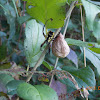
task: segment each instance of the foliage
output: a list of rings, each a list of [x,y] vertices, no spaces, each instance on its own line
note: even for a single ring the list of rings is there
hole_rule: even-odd
[[[83,98],[89,98],[89,100],[100,99],[99,87],[100,83],[100,25],[100,1],[84,0],[79,0],[76,3],[75,0],[22,0],[24,1],[18,0],[0,0],[0,100],[8,100],[12,99],[13,100],[17,99],[30,100],[60,100],[65,99],[72,100],[80,100]],[[49,51],[48,44],[46,44],[40,49],[41,44],[44,42],[48,34],[48,31],[53,31],[56,35],[57,29],[61,28],[61,33],[63,34],[66,28],[67,29],[65,37],[65,41],[67,42],[70,47],[70,52],[68,56],[64,58],[59,58],[59,60],[56,60],[56,57]],[[76,7],[72,7],[73,12],[69,13],[69,9],[73,3]],[[83,25],[82,18],[85,24],[83,28],[84,30],[84,34],[83,36],[82,25]],[[83,13],[80,10],[80,6],[81,4]],[[84,56],[86,59],[86,67],[85,63]],[[43,30],[46,36],[43,36]],[[82,41],[84,35],[85,41]],[[51,42],[49,47],[52,48]],[[67,20],[64,19],[67,15]],[[70,18],[70,13],[72,14]],[[66,27],[68,23],[68,27]],[[45,28],[44,26],[45,23]]]
[[[37,85],[33,86],[27,83],[23,83],[19,85],[17,89],[17,93],[19,97],[23,98],[25,100],[37,100],[35,99],[40,100],[58,100],[57,94],[56,93],[53,89],[46,85]]]
[[[41,100],[41,98],[39,94],[39,93],[35,87],[27,83],[23,83],[19,85],[17,89],[17,93],[19,97],[23,98],[25,100],[33,100],[38,99],[36,100]]]
[[[38,60],[40,55],[41,55],[42,51],[40,50],[40,46],[41,44],[45,39],[41,33],[42,33],[42,29],[43,29],[42,25],[40,25],[40,24],[35,21],[37,20],[30,20],[27,24],[25,30],[26,40],[25,38],[24,45],[25,51],[28,62],[30,65],[30,67],[33,67]],[[43,61],[41,61],[40,66],[42,62]]]
[[[66,0],[56,0],[58,1],[54,0],[50,0],[52,1],[46,0],[48,1],[44,0],[25,0],[23,1],[27,1],[26,7],[27,13],[31,15],[31,16],[37,20],[38,20],[45,24],[48,19],[52,18],[54,20],[52,21],[48,21],[48,23],[46,25],[47,28],[58,28],[63,26],[64,24],[65,15],[65,11],[64,7],[65,9],[64,5],[66,4]],[[40,13],[37,13],[38,12]]]
[[[100,36],[99,38],[100,34],[99,32],[100,30],[99,25],[100,27],[100,21],[99,17],[100,13],[100,7],[86,1],[87,0],[82,0],[82,2],[84,6],[86,14],[87,24],[89,28],[89,30],[93,31],[93,35],[95,36],[99,43],[100,39]]]

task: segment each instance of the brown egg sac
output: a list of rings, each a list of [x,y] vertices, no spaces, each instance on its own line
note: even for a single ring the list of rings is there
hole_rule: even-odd
[[[67,56],[69,54],[70,50],[70,49],[67,43],[64,38],[64,36],[60,33],[55,39],[52,44],[52,52],[56,57],[63,58]]]

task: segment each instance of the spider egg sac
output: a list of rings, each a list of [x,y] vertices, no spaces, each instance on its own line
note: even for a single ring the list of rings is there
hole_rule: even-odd
[[[64,38],[64,36],[60,33],[55,39],[52,44],[52,52],[56,57],[63,58],[67,56],[69,54],[70,50],[70,49],[67,43]]]

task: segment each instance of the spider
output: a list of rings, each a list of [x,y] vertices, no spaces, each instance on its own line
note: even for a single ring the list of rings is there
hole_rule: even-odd
[[[46,39],[41,45],[41,49],[42,47],[45,43],[50,43],[54,38],[54,32],[51,31],[47,32],[47,35],[44,34],[44,28],[48,20],[52,20],[50,21],[54,20],[51,18],[47,20],[43,28],[43,34]],[[50,48],[49,47],[49,49],[50,49]]]

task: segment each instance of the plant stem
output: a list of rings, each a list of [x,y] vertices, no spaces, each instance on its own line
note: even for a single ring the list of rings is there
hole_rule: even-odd
[[[16,13],[17,17],[19,17],[16,5],[15,0],[12,0]]]
[[[71,4],[69,9],[66,15],[66,16],[64,23],[66,24],[63,34],[64,38],[67,30],[67,29],[69,21],[72,11],[77,3],[77,1],[73,1],[72,4]]]
[[[78,2],[77,1],[73,1],[71,4],[69,9],[67,13],[66,14],[66,15],[65,22],[69,16],[72,12],[72,11]]]
[[[82,13],[82,6],[80,5],[81,14],[81,18],[82,28],[82,32],[83,42],[85,42],[84,33],[84,19]],[[86,68],[86,62],[85,51],[85,47],[83,48],[84,56],[84,65]]]
[[[26,82],[29,82],[32,77],[33,73],[34,75],[34,70],[35,72],[40,63],[43,57],[44,57],[49,46],[49,44],[47,44],[46,48],[44,50],[41,54],[40,57],[37,62],[33,68],[31,72],[32,72],[26,80]],[[61,28],[59,28],[56,32],[54,37],[56,37],[59,32],[60,32]]]
[[[82,28],[82,32],[83,42],[85,42],[84,31],[84,23],[85,21],[83,20],[85,19],[83,14],[82,16],[82,6],[80,5],[81,14],[81,18]],[[85,47],[83,48],[84,56],[84,65],[86,68],[86,62],[85,51]],[[88,100],[88,97],[86,97],[86,100]]]
[[[63,34],[64,38],[67,30],[67,29],[70,17],[70,15],[67,20],[67,21]]]
[[[75,0],[74,2],[71,3],[73,4],[71,4],[69,9],[66,15],[66,17],[64,23],[66,23],[65,28],[63,34],[64,38],[67,30],[67,29],[70,17],[73,9],[74,9],[76,2]],[[59,58],[57,56],[55,64],[54,69],[56,69]],[[50,87],[54,76],[54,74],[52,74],[51,79],[49,85]]]
[[[55,70],[56,68],[59,58],[57,56],[54,68]]]
[[[57,56],[55,64],[54,69],[56,69],[59,58]],[[54,74],[52,74],[51,79],[49,84],[49,88],[50,87],[53,80]]]
[[[49,47],[49,44],[47,44],[46,48],[44,50],[42,53],[39,59],[33,68],[32,70],[32,73],[30,74],[29,77],[26,79],[26,82],[29,82],[32,77],[33,74],[34,74],[34,71],[36,71],[37,67],[38,67],[42,59],[45,55],[48,48]],[[74,7],[75,7],[76,1],[72,2],[71,6],[70,7],[69,11],[67,12],[67,14],[66,14],[65,22],[66,20],[70,15]],[[57,34],[59,34],[59,32],[60,32],[61,28],[58,29],[56,32],[54,36],[54,39],[57,36]],[[57,61],[55,65],[55,68],[58,62],[58,60]],[[58,58],[57,58],[58,59]]]
[[[31,72],[32,72],[26,80],[26,82],[29,82],[32,77],[32,75],[33,75],[35,70],[36,70],[40,63],[43,57],[44,57],[49,46],[47,44],[46,48],[45,48],[37,62],[33,68]]]
[[[85,99],[88,100],[88,98]]]

